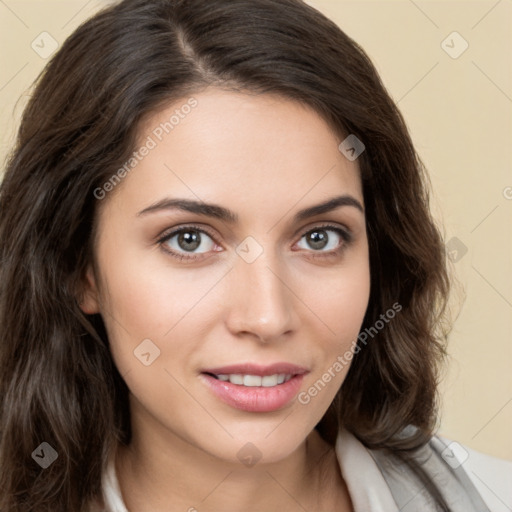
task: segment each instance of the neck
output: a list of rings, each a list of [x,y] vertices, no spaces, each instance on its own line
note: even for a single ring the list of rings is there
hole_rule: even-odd
[[[147,436],[149,442],[144,442],[136,429],[132,429],[132,441],[128,447],[120,446],[116,459],[116,470],[124,502],[131,512],[150,510],[154,512],[218,510],[233,512],[243,510],[249,512],[287,510],[326,510],[334,501],[337,510],[350,510],[348,493],[340,474],[334,451],[314,430],[298,448],[285,459],[271,464],[259,464],[249,467],[216,458],[167,431]]]

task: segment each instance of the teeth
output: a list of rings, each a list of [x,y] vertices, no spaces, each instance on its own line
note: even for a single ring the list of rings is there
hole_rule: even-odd
[[[277,375],[272,375],[268,376],[264,376],[262,379],[262,386],[266,387],[270,387],[275,386],[279,383],[279,376]]]
[[[215,376],[220,380],[232,382],[232,384],[241,385],[248,387],[272,387],[288,381],[292,378],[292,374],[276,374],[262,377],[253,375],[231,374],[220,374]]]
[[[244,386],[253,387],[261,386],[262,382],[262,377],[258,376],[249,375],[245,375],[244,377],[243,375],[243,384]]]
[[[231,383],[239,385],[243,385],[243,376],[239,374],[232,374],[228,376]]]

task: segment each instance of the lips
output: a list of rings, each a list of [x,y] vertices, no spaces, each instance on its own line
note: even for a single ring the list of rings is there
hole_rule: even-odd
[[[201,373],[201,377],[204,382],[217,398],[234,408],[250,412],[268,412],[277,410],[289,404],[298,392],[304,376],[308,372],[307,368],[287,363],[279,363],[263,366],[247,363],[206,369]]]
[[[201,373],[207,373],[215,375],[226,374],[235,374],[263,376],[278,374],[303,375],[309,371],[306,368],[296,365],[288,363],[277,363],[265,366],[248,363],[231,365],[206,369]]]

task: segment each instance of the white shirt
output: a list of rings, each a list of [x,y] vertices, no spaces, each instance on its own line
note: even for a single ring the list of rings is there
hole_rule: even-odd
[[[355,512],[400,512],[393,498],[389,488],[381,472],[365,446],[351,434],[345,430],[341,430],[338,435],[335,447],[336,456],[340,465],[341,473],[347,485]],[[463,448],[453,450],[455,456],[462,466],[491,512],[512,512],[512,462],[499,459],[482,454],[464,446],[454,443],[455,447]],[[101,512],[129,512],[123,501],[113,461],[112,460],[102,477],[103,495],[105,506]],[[448,440],[440,438],[447,446],[452,443]]]

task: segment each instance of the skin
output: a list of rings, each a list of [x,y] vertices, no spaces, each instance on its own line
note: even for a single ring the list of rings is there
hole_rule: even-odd
[[[341,140],[314,110],[279,96],[236,93],[210,88],[194,96],[198,103],[100,204],[95,252],[97,272],[89,268],[82,310],[89,314],[99,312],[104,317],[114,361],[129,388],[133,439],[129,447],[119,447],[116,468],[124,501],[130,511],[201,511],[353,510],[333,449],[313,430],[333,400],[349,368],[345,365],[306,406],[295,399],[279,411],[260,413],[240,411],[217,399],[199,377],[202,369],[244,362],[264,364],[287,361],[309,369],[299,391],[306,391],[351,347],[359,332],[369,300],[370,282],[368,247],[364,212],[349,204],[299,221],[292,219],[299,210],[348,194],[364,205],[358,166],[337,150]],[[182,198],[218,204],[238,214],[238,222],[233,224],[211,217],[171,208],[137,215],[163,198]],[[190,224],[208,230],[192,261],[171,256],[165,248],[191,256],[176,240],[158,242],[159,237]],[[330,239],[326,248],[312,247],[306,233],[327,223],[349,231],[353,240],[348,244],[332,230],[322,233]],[[141,145],[160,123],[166,121],[188,97],[148,117],[138,130]],[[146,367],[133,352],[147,338],[159,348],[161,355]],[[246,262],[235,250],[250,235],[264,251],[251,263]],[[256,446],[262,458],[251,468],[241,463],[236,453],[249,442]]]

